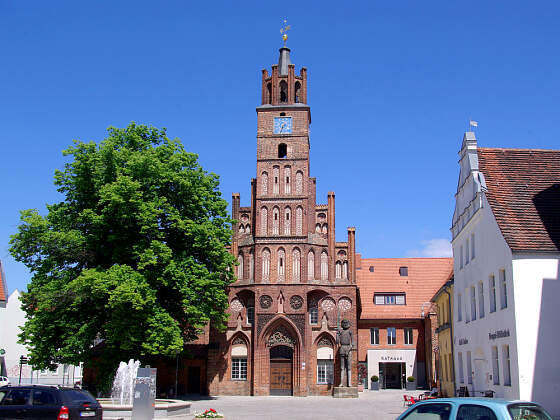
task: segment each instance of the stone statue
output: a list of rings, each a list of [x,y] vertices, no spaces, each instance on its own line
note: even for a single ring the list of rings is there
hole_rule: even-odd
[[[350,385],[349,381],[350,377],[352,356],[351,352],[353,349],[353,336],[350,327],[350,323],[347,319],[343,319],[341,323],[341,327],[338,328],[337,335],[337,342],[340,346],[339,349],[341,377],[340,387],[349,387]]]

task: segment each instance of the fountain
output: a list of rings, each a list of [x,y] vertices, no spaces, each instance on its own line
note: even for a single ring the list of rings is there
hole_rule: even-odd
[[[132,405],[135,380],[140,363],[141,362],[130,359],[128,363],[120,362],[113,383],[111,395],[111,399],[114,404],[118,403],[121,405]]]
[[[132,419],[133,404],[137,374],[141,362],[130,359],[128,363],[120,362],[114,379],[110,398],[97,398],[103,408],[103,418],[107,420],[116,419]],[[188,415],[191,403],[186,401],[166,399],[156,399],[154,414],[155,418],[167,418],[171,417],[177,420],[192,418]]]

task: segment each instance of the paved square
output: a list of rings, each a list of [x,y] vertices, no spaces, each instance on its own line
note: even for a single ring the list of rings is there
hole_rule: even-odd
[[[227,420],[248,419],[277,419],[294,420],[303,419],[307,420],[316,419],[360,419],[393,420],[406,409],[403,406],[403,394],[407,391],[402,390],[362,391],[357,399],[335,399],[331,397],[258,397],[236,396],[222,396],[203,400],[193,401],[191,408],[191,413],[199,412],[212,408],[223,414]]]

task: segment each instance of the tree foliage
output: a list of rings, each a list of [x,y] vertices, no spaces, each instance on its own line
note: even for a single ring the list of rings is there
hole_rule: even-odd
[[[12,236],[10,251],[15,259],[27,265],[33,276],[22,301],[27,319],[20,338],[30,348],[31,363],[37,368],[46,369],[60,363],[75,364],[92,360],[95,343],[103,342],[101,377],[105,379],[113,373],[118,361],[154,355],[174,355],[208,323],[223,325],[227,306],[226,286],[232,281],[234,259],[226,249],[231,237],[231,220],[227,214],[227,203],[220,197],[218,176],[205,172],[197,161],[197,155],[186,152],[179,140],[169,140],[164,130],[132,123],[126,129],[108,128],[108,137],[100,143],[75,141],[73,146],[62,153],[72,158],[62,171],[55,171],[55,184],[65,200],[47,206],[48,213],[44,217],[36,210],[22,210],[18,233]]]

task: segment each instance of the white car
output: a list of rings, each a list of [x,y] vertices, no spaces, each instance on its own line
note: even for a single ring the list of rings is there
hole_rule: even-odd
[[[9,381],[8,377],[2,376],[0,376],[0,386],[6,386],[10,385],[10,381]]]

